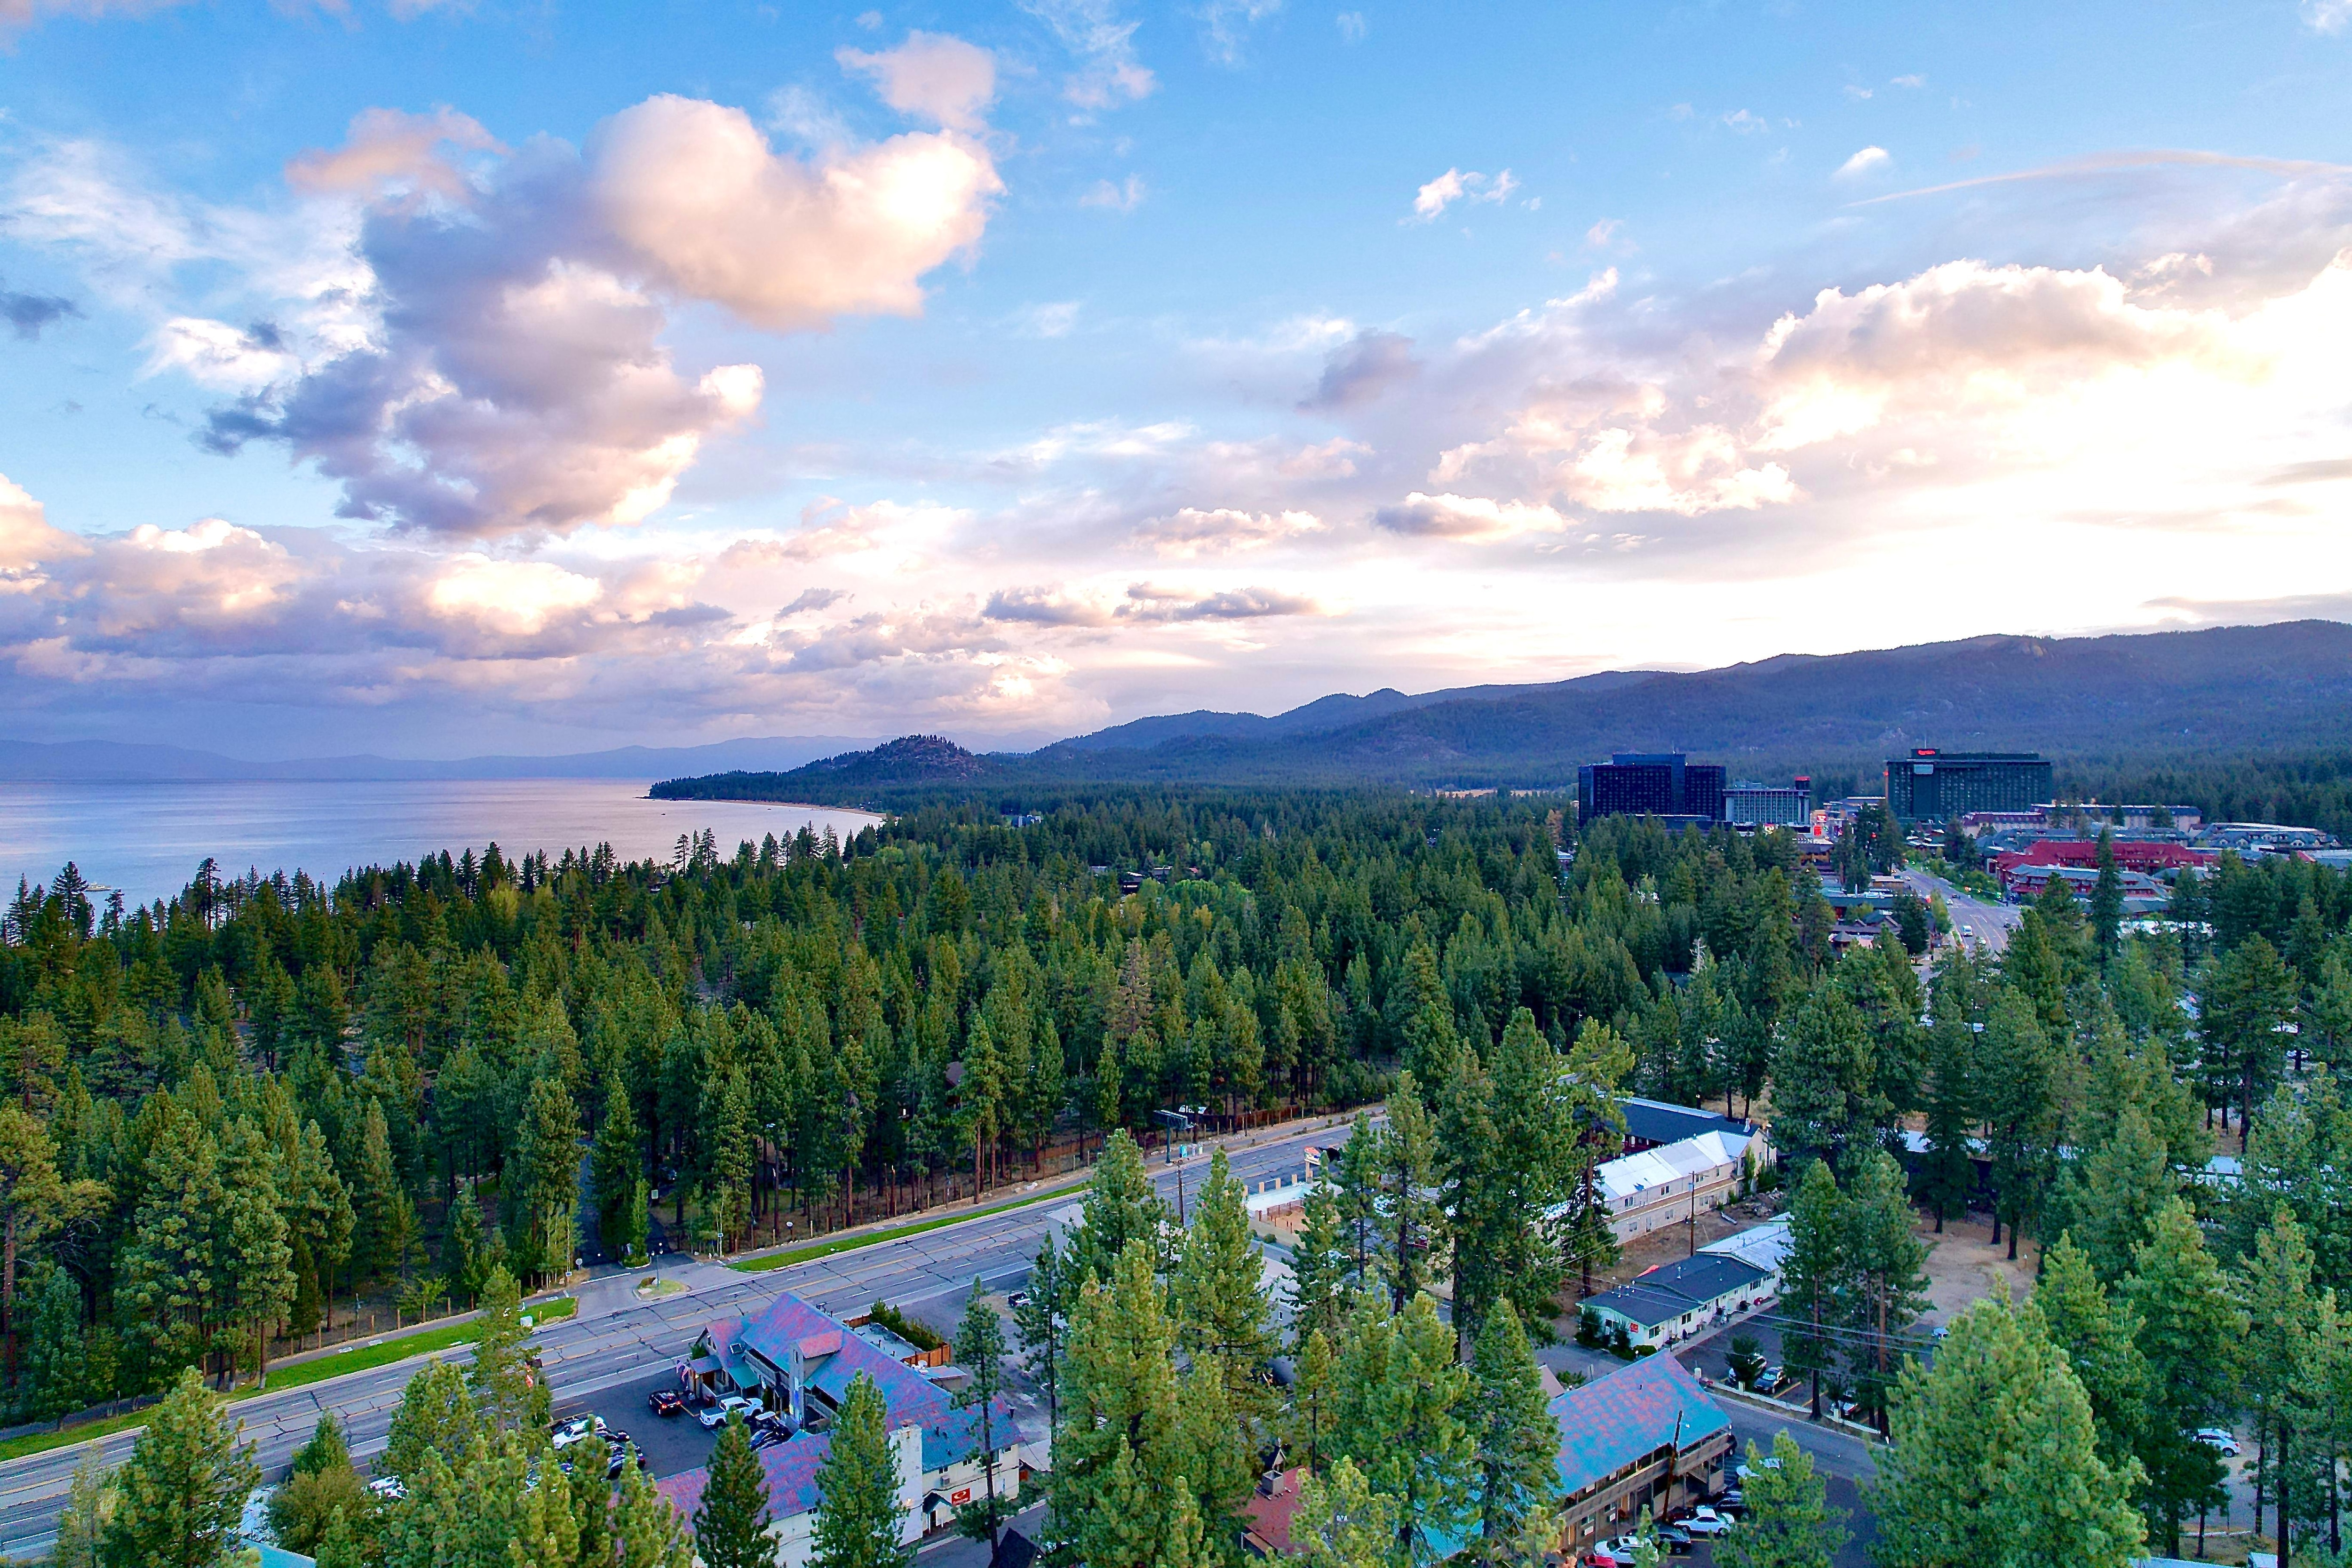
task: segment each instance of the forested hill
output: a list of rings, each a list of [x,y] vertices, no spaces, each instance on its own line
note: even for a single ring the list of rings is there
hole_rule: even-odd
[[[1619,750],[1682,750],[1760,778],[1798,771],[1872,783],[1890,751],[1913,745],[2042,751],[2085,782],[2165,766],[2210,767],[2216,758],[2352,749],[2352,626],[2307,622],[2079,639],[2004,636],[1833,656],[1792,655],[1699,673],[1622,672],[1540,686],[1476,688],[1412,699],[1392,691],[1325,699],[1276,718],[1212,712],[1145,720],[1020,755],[974,756],[935,738],[827,760],[783,773],[734,773],[667,782],[654,792],[667,798],[780,798],[845,804],[929,792],[945,783],[1030,786],[1121,781],[1564,787],[1579,765]]]

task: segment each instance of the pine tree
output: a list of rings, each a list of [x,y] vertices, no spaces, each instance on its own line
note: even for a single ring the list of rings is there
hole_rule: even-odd
[[[1209,1370],[1219,1379],[1224,1399],[1240,1426],[1242,1438],[1253,1450],[1263,1444],[1273,1413],[1273,1394],[1262,1374],[1276,1351],[1269,1302],[1259,1286],[1264,1266],[1250,1230],[1243,1184],[1233,1175],[1223,1149],[1217,1150],[1183,1238],[1171,1291],[1171,1307],[1177,1322],[1178,1341],[1197,1368]]]
[[[1283,1441],[1288,1458],[1313,1472],[1322,1471],[1333,1417],[1333,1383],[1336,1361],[1329,1342],[1320,1328],[1309,1328],[1298,1353],[1296,1376],[1290,1393]]]
[[[1965,1215],[1975,1186],[1976,1173],[1970,1135],[1978,1121],[1975,1073],[1976,1037],[1961,1010],[1939,1001],[1928,1039],[1929,1076],[1925,1116],[1927,1153],[1922,1178],[1922,1196],[1934,1215],[1937,1233],[1941,1234],[1948,1215]]]
[[[1135,1237],[1121,1253],[1108,1288],[1089,1279],[1082,1283],[1070,1323],[1051,1486],[1053,1530],[1058,1543],[1075,1548],[1090,1563],[1117,1568],[1116,1563],[1100,1555],[1125,1542],[1154,1542],[1163,1537],[1168,1500],[1162,1488],[1182,1457],[1173,1354],[1174,1332],[1154,1270],[1154,1243],[1149,1237]]]
[[[2328,1337],[2325,1321],[2334,1310],[2315,1288],[2314,1258],[2303,1230],[2283,1205],[2243,1261],[2238,1297],[2247,1307],[2248,1332],[2240,1351],[2243,1390],[2252,1400],[2264,1468],[2275,1475],[2276,1449],[2285,1447],[2292,1460],[2296,1433],[2308,1453],[2323,1444],[2326,1420],[2317,1415],[2326,1401],[2330,1374],[2324,1357]]]
[[[355,1277],[362,1281],[380,1279],[398,1266],[398,1201],[402,1194],[392,1152],[388,1126],[381,1102],[371,1097],[362,1116],[358,1163],[353,1173],[352,1207],[354,1215],[352,1262]]]
[[[1956,1320],[1930,1370],[1906,1368],[1895,1392],[1892,1448],[1877,1461],[1880,1479],[1868,1495],[1881,1531],[1874,1555],[1883,1568],[1948,1568],[1958,1564],[2032,1560],[2095,1568],[2126,1568],[2139,1554],[2146,1530],[2127,1500],[2135,1476],[2112,1472],[2098,1458],[2090,1404],[2060,1352],[2042,1336],[2037,1319],[2012,1313],[2004,1300],[1981,1301]]]
[[[1303,1220],[1291,1259],[1294,1328],[1302,1336],[1313,1329],[1334,1333],[1353,1311],[1357,1289],[1348,1229],[1342,1218],[1335,1184],[1328,1179],[1312,1183],[1302,1200]]]
[[[975,1278],[953,1342],[954,1362],[970,1375],[950,1398],[953,1408],[973,1412],[982,1458],[984,1482],[983,1496],[958,1510],[957,1526],[966,1535],[989,1542],[992,1561],[1005,1510],[997,1492],[997,1407],[1005,1387],[1007,1348],[1002,1319],[986,1300],[984,1284]]]
[[[529,1331],[522,1326],[520,1293],[513,1279],[501,1268],[494,1268],[485,1282],[474,1358],[465,1376],[484,1422],[501,1430],[544,1427],[550,1394],[543,1382],[536,1378],[526,1359]]]
[[[2110,1284],[2129,1273],[2137,1250],[2150,1238],[2158,1214],[2178,1193],[2163,1143],[2156,1138],[2140,1106],[2127,1102],[2120,1110],[2112,1137],[2081,1162],[2079,1195],[2070,1204],[2073,1230],[2098,1279]]]
[[[316,1556],[339,1514],[350,1526],[373,1513],[372,1498],[352,1462],[341,1426],[332,1412],[322,1413],[310,1439],[293,1456],[290,1478],[269,1496],[268,1517],[278,1543],[295,1552]]]
[[[1394,1499],[1374,1491],[1353,1462],[1343,1458],[1332,1466],[1328,1479],[1312,1473],[1304,1478],[1291,1528],[1291,1542],[1307,1568],[1390,1568],[1398,1535],[1398,1509]]]
[[[1388,1100],[1389,1121],[1377,1144],[1386,1248],[1381,1260],[1392,1311],[1401,1312],[1426,1284],[1433,1266],[1430,1254],[1438,1244],[1443,1218],[1437,1194],[1435,1131],[1413,1073],[1401,1070]]]
[[[2064,1352],[2089,1401],[2097,1432],[2100,1458],[2113,1470],[2121,1473],[2135,1453],[2147,1419],[2148,1367],[2136,1340],[2141,1325],[2136,1313],[2120,1300],[2111,1297],[2083,1250],[2063,1235],[2043,1253],[2042,1276],[2025,1310],[2038,1314],[2052,1342]]]
[[[1069,1269],[1049,1230],[1033,1264],[1024,1300],[1013,1310],[1015,1329],[1027,1357],[1030,1375],[1044,1390],[1047,1401],[1049,1430],[1059,1424],[1059,1378],[1063,1347],[1063,1327],[1073,1296]]]
[[[1454,1334],[1439,1319],[1429,1296],[1417,1293],[1403,1313],[1389,1318],[1368,1305],[1356,1320],[1336,1378],[1342,1390],[1335,1415],[1332,1452],[1354,1460],[1375,1489],[1395,1500],[1399,1509],[1398,1555],[1407,1564],[1425,1564],[1433,1559],[1436,1539],[1459,1535],[1475,1519],[1477,1455],[1467,1420],[1468,1373],[1454,1362]]]
[[[708,1478],[693,1519],[694,1550],[707,1568],[772,1568],[777,1545],[768,1533],[772,1522],[769,1490],[763,1468],[751,1445],[749,1428],[739,1416],[731,1416],[722,1428],[708,1467]]]
[[[690,1568],[696,1552],[681,1521],[647,1473],[632,1464],[624,1467],[613,1509],[613,1535],[615,1551],[612,1568]]]
[[[1475,1458],[1476,1555],[1480,1562],[1496,1564],[1517,1554],[1511,1550],[1557,1488],[1558,1424],[1548,1408],[1538,1363],[1508,1297],[1496,1302],[1479,1333],[1472,1362],[1468,1415]]]
[[[535,1275],[570,1268],[574,1241],[573,1212],[577,1202],[580,1131],[575,1102],[560,1077],[543,1076],[533,1079],[518,1131],[515,1156],[505,1177],[523,1226],[517,1261],[524,1274]]]
[[[898,1496],[898,1482],[883,1397],[872,1379],[861,1374],[852,1382],[831,1431],[829,1449],[815,1477],[819,1496],[812,1568],[908,1568],[914,1555],[901,1542],[905,1511]]]
[[[1843,1272],[1847,1285],[1846,1315],[1852,1332],[1845,1348],[1850,1380],[1861,1409],[1875,1416],[1882,1434],[1885,1429],[1885,1394],[1899,1366],[1896,1344],[1926,1304],[1925,1247],[1917,1239],[1902,1170],[1885,1151],[1873,1148],[1857,1154],[1843,1208]]]
[[[1786,1370],[1811,1381],[1812,1410],[1817,1419],[1821,1409],[1821,1373],[1833,1365],[1835,1327],[1845,1318],[1850,1293],[1843,1198],[1826,1163],[1816,1159],[1804,1166],[1790,1210],[1790,1243],[1782,1268],[1781,1315],[1788,1321],[1782,1333]]]
[[[1141,1238],[1152,1248],[1156,1265],[1167,1209],[1150,1180],[1140,1151],[1129,1134],[1115,1130],[1105,1141],[1083,1208],[1082,1225],[1071,1240],[1069,1260],[1074,1280],[1108,1282],[1129,1243]]]
[[[621,1225],[645,1167],[642,1142],[624,1078],[616,1073],[608,1082],[603,1116],[591,1152],[591,1185],[597,1207],[600,1232],[611,1251],[622,1250],[614,1245],[616,1228]]]
[[[2115,854],[2113,830],[2103,826],[2096,845],[2097,877],[2090,900],[2090,924],[2102,962],[2113,956],[2119,947],[2121,921],[2124,906],[2123,886]]]
[[[482,1215],[470,1182],[460,1185],[446,1214],[440,1263],[443,1277],[453,1289],[471,1302],[478,1296],[487,1273],[483,1257]]]
[[[1784,1429],[1775,1436],[1769,1462],[1751,1440],[1747,1449],[1746,1514],[1738,1528],[1714,1544],[1714,1559],[1725,1568],[1830,1568],[1849,1533],[1828,1508],[1825,1481],[1815,1471],[1812,1458]]]
[[[1566,1115],[1574,1137],[1570,1161],[1570,1205],[1557,1231],[1563,1258],[1579,1270],[1580,1295],[1591,1295],[1593,1270],[1614,1262],[1619,1255],[1607,1198],[1598,1183],[1597,1167],[1622,1152],[1625,1124],[1615,1089],[1631,1069],[1633,1055],[1612,1028],[1590,1017],[1581,1026],[1568,1058]]]
[[[436,1457],[463,1457],[483,1432],[483,1424],[462,1371],[436,1358],[407,1381],[400,1405],[393,1416],[386,1447],[374,1468],[414,1487],[429,1461]]]
[[[107,1568],[217,1568],[236,1540],[246,1500],[261,1477],[250,1444],[240,1444],[242,1423],[232,1425],[193,1368],[184,1370],[173,1391],[153,1409],[131,1457],[113,1479],[118,1502],[102,1532],[100,1556]]]
[[[0,1103],[0,1342],[5,1342],[7,1372],[13,1376],[16,1349],[14,1321],[20,1251],[38,1241],[56,1222],[66,1194],[56,1168],[54,1144],[47,1130],[24,1109],[13,1103]]]
[[[19,1396],[26,1414],[33,1420],[56,1420],[91,1403],[81,1289],[73,1277],[61,1268],[44,1262],[35,1268],[27,1282],[28,1309],[25,1315],[26,1342]]]
[[[2216,1506],[2223,1500],[2221,1466],[2213,1449],[2194,1438],[2197,1428],[2224,1419],[2236,1403],[2236,1350],[2247,1333],[2247,1314],[2234,1303],[2228,1281],[2207,1250],[2196,1220],[2177,1198],[2159,1212],[2151,1237],[2136,1254],[2134,1271],[2123,1283],[2122,1297],[2142,1321],[2138,1343],[2147,1364],[2149,1397],[2137,1458],[2146,1470],[2149,1515],[2169,1553],[2177,1556],[2181,1521],[2188,1511]]]
[[[102,1542],[104,1528],[114,1507],[116,1493],[102,1473],[99,1451],[93,1448],[75,1468],[56,1527],[56,1538],[49,1559],[50,1568],[102,1568]]]

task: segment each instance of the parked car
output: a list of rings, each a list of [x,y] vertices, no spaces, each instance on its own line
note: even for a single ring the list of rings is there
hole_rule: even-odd
[[[2227,1429],[2217,1427],[2205,1427],[2198,1430],[2195,1436],[2196,1441],[2213,1448],[2224,1457],[2236,1458],[2242,1453],[2241,1447],[2233,1433]]]
[[[394,1501],[404,1500],[407,1495],[405,1486],[397,1476],[385,1476],[372,1479],[368,1484],[368,1490],[376,1497]]]
[[[1741,1463],[1735,1468],[1735,1477],[1743,1482],[1754,1473],[1747,1464]],[[1778,1470],[1782,1468],[1780,1459],[1775,1457],[1767,1457],[1762,1459],[1761,1468],[1768,1470]]]
[[[649,1461],[624,1434],[620,1442],[616,1443],[607,1462],[606,1476],[607,1480],[617,1479],[632,1458],[641,1470],[650,1470]]]
[[[789,1440],[789,1434],[778,1427],[763,1426],[754,1430],[750,1439],[750,1447],[754,1451],[782,1444]]]
[[[755,1401],[742,1395],[728,1395],[710,1407],[700,1412],[697,1417],[701,1426],[707,1429],[716,1429],[725,1425],[730,1415],[740,1412],[747,1420],[761,1407]]]
[[[684,1413],[688,1407],[681,1393],[669,1388],[654,1391],[648,1397],[649,1409],[658,1417],[667,1418]]]
[[[1732,1520],[1711,1506],[1701,1506],[1675,1522],[1693,1536],[1717,1537],[1729,1533],[1733,1527]]]
[[[556,1423],[552,1430],[552,1446],[559,1453],[593,1435],[602,1435],[610,1430],[601,1416],[588,1415]]]
[[[1711,1500],[1710,1505],[1718,1512],[1735,1519],[1748,1511],[1743,1493],[1737,1486]]]
[[[1623,1568],[1636,1561],[1635,1555],[1638,1546],[1638,1537],[1632,1534],[1625,1534],[1602,1542],[1601,1549],[1606,1552]]]
[[[1664,1524],[1655,1527],[1655,1538],[1662,1551],[1670,1555],[1687,1555],[1693,1551],[1694,1538],[1685,1531],[1674,1524]]]
[[[1608,1549],[1607,1543],[1602,1542],[1588,1550],[1585,1559],[1586,1568],[1630,1568],[1630,1558],[1622,1563]]]

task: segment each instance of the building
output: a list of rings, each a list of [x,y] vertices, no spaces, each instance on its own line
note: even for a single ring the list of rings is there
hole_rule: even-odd
[[[2119,871],[2146,878],[2173,878],[2185,869],[2207,869],[2219,859],[2219,850],[2196,848],[2168,841],[2117,838],[2111,840],[2111,850]],[[2095,870],[2099,862],[2097,840],[2060,840],[2042,839],[2022,849],[2004,851],[1992,857],[1991,871],[2007,885],[2011,873],[2025,867],[2061,867]]]
[[[1594,1167],[1596,1194],[1608,1209],[1613,1236],[1621,1240],[1692,1220],[1698,1211],[1719,1207],[1738,1198],[1742,1182],[1772,1158],[1768,1142],[1753,1126],[1691,1109],[1640,1100],[1623,1101],[1629,1152]],[[1654,1135],[1696,1125],[1707,1129],[1667,1142],[1654,1141]],[[1573,1198],[1552,1207],[1547,1217],[1559,1218],[1577,1205]]]
[[[1915,748],[1907,754],[1885,763],[1886,804],[1898,821],[1943,820],[1974,812],[2019,812],[2050,799],[2053,793],[2052,763],[2036,753],[1947,752],[1935,748]]]
[[[1717,1253],[1734,1258],[1765,1271],[1769,1293],[1778,1295],[1783,1267],[1792,1243],[1790,1219],[1783,1215],[1722,1238],[1699,1248],[1702,1254]]]
[[[2087,904],[2096,888],[2099,873],[2094,868],[2074,866],[2042,864],[2021,864],[2010,868],[2001,878],[2006,895],[2013,901],[2025,902],[2040,898],[2053,879],[2065,884],[2077,900]],[[2168,909],[2172,901],[2171,889],[2164,883],[2141,872],[2119,872],[2123,912],[2135,915],[2153,913]]]
[[[1688,1258],[1654,1268],[1623,1285],[1582,1301],[1579,1311],[1599,1321],[1604,1332],[1613,1337],[1621,1331],[1633,1347],[1660,1347],[1694,1334],[1707,1332],[1727,1318],[1770,1299],[1777,1291],[1777,1273],[1727,1253],[1700,1251]]]
[[[1560,1433],[1555,1468],[1562,1499],[1560,1552],[1572,1555],[1587,1550],[1596,1540],[1632,1529],[1646,1504],[1660,1517],[1700,1502],[1719,1490],[1724,1459],[1735,1447],[1728,1419],[1695,1377],[1668,1353],[1645,1356],[1593,1381],[1564,1391],[1548,1403]]]
[[[1672,825],[1720,823],[1725,817],[1725,770],[1717,764],[1689,764],[1684,753],[1615,753],[1609,763],[1586,764],[1579,768],[1579,826],[1600,816],[1621,815],[1655,816]]]
[[[1744,780],[1734,783],[1724,792],[1724,813],[1726,821],[1737,825],[1805,826],[1811,822],[1811,796],[1810,778],[1799,777],[1789,786],[1772,786]]]
[[[680,1376],[706,1394],[740,1393],[786,1418],[794,1435],[757,1453],[768,1484],[779,1568],[803,1568],[811,1555],[817,1495],[815,1477],[830,1447],[827,1426],[858,1375],[872,1378],[884,1396],[904,1523],[902,1541],[908,1544],[953,1520],[956,1510],[984,1489],[990,1455],[981,1452],[979,1412],[955,1409],[939,1385],[850,1326],[787,1292],[759,1313],[714,1321],[697,1336]],[[1001,1402],[991,1409],[996,1491],[1001,1498],[1019,1495],[1020,1448],[1012,1409]],[[659,1481],[657,1488],[681,1517],[691,1518],[709,1478],[707,1468],[696,1468]]]
[[[2200,847],[2232,849],[2248,858],[2255,854],[2337,847],[2336,838],[2320,829],[2273,824],[2232,822],[2210,824],[2197,839]]]

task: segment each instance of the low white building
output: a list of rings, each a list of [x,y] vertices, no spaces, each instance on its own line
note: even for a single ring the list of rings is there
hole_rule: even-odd
[[[1770,1148],[1760,1133],[1727,1126],[1601,1163],[1595,1170],[1595,1184],[1610,1216],[1612,1233],[1620,1242],[1671,1225],[1688,1222],[1696,1212],[1720,1207],[1738,1198],[1743,1179],[1751,1177],[1770,1159]],[[1554,1207],[1555,1218],[1576,1205],[1573,1199]]]

